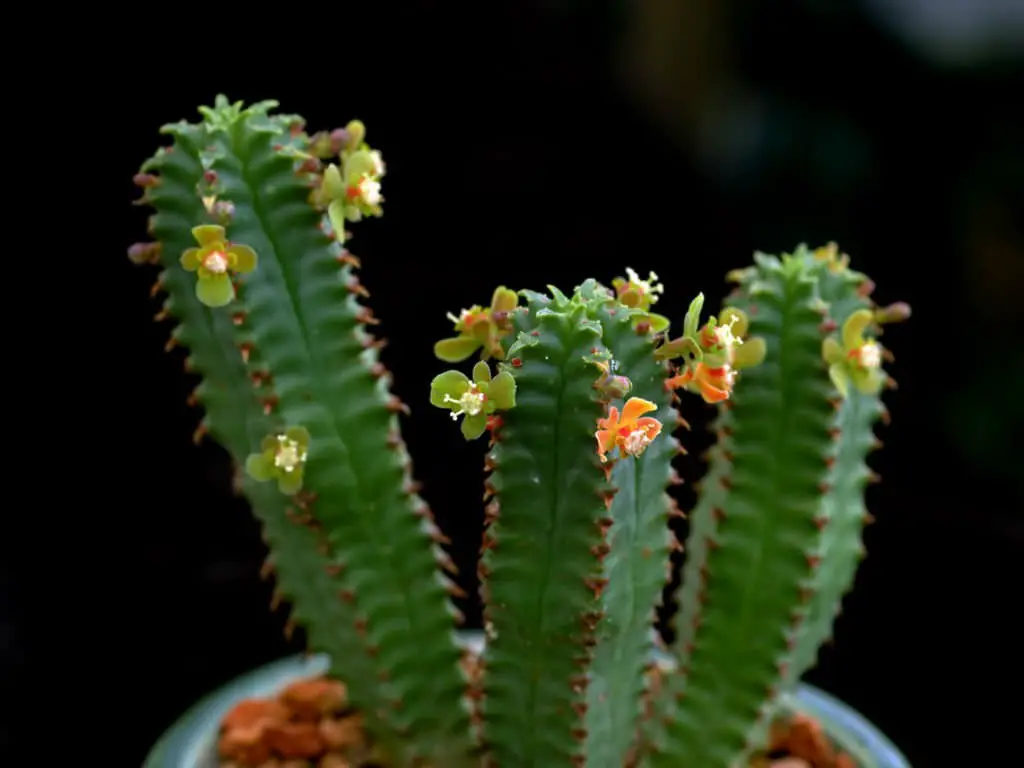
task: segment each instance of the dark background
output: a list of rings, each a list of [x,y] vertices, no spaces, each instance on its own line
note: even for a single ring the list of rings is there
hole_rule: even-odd
[[[146,705],[125,707],[130,726],[105,747],[108,766],[137,765],[160,732],[198,697],[234,676],[302,647],[282,637],[285,612],[269,612],[270,587],[256,576],[265,551],[244,502],[232,496],[228,460],[218,447],[189,441],[200,414],[183,404],[192,383],[181,371],[182,354],[161,351],[170,328],[149,321],[159,304],[147,297],[152,274],[114,253],[145,237],[145,212],[132,206],[131,176],[162,140],[156,131],[224,92],[233,100],[278,99],[284,111],[302,113],[314,131],[361,117],[387,162],[385,218],[356,225],[352,250],[361,257],[399,395],[415,408],[405,433],[428,499],[464,565],[479,547],[481,444],[464,445],[443,414],[426,406],[427,383],[442,368],[429,350],[450,328],[444,313],[488,299],[494,286],[571,288],[588,275],[607,281],[626,267],[657,271],[669,289],[658,308],[678,321],[692,295],[703,290],[714,307],[725,293],[724,272],[747,263],[754,248],[771,252],[835,239],[878,284],[877,299],[912,303],[914,320],[887,333],[899,389],[887,396],[894,424],[879,431],[886,446],[871,462],[884,481],[869,491],[868,556],[837,628],[837,638],[809,679],[851,703],[892,737],[916,766],[960,766],[1016,755],[1021,706],[1019,616],[1024,584],[1024,494],[1015,447],[1021,433],[1024,360],[1019,339],[1024,278],[1024,134],[1021,24],[981,22],[1015,3],[700,2],[534,2],[498,4],[382,3],[358,10],[302,8],[280,18],[286,40],[199,25],[176,55],[161,55],[161,27],[150,27],[131,47],[134,64],[83,62],[103,71],[94,99],[117,112],[119,141],[107,158],[101,204],[112,252],[100,268],[114,298],[101,309],[114,337],[103,353],[110,398],[106,417],[123,441],[118,488],[85,527],[98,539],[88,557],[105,561],[101,598],[83,598],[88,622],[103,628],[88,666],[102,671],[104,693],[123,702],[143,693]],[[11,676],[44,663],[31,616],[36,595],[15,577],[3,597],[0,645]],[[928,24],[941,8],[969,8],[943,28]],[[684,413],[699,428],[711,413],[690,397]],[[700,428],[684,439],[695,457],[709,439]],[[701,474],[698,458],[680,466],[691,483]],[[470,625],[479,621],[478,605],[465,603]],[[684,485],[679,501],[690,507],[693,489]],[[126,26],[144,21],[126,10]]]

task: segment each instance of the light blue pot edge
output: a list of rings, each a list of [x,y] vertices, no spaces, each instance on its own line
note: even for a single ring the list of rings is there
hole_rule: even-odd
[[[207,696],[189,710],[160,738],[147,757],[142,768],[217,768],[215,743],[220,721],[233,705],[244,698],[273,696],[289,683],[295,680],[322,674],[329,668],[327,658],[320,654],[285,658],[238,677]],[[788,704],[789,708],[804,712],[818,719],[829,734],[840,745],[854,747],[856,752],[869,755],[878,768],[910,768],[910,764],[892,742],[860,714],[828,693],[807,684],[799,684]],[[459,644],[477,651],[483,648],[483,639],[481,633],[460,633]],[[658,661],[666,666],[672,665],[670,659],[658,653]]]

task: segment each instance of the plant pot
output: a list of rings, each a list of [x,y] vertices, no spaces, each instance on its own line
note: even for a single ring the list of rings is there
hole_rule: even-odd
[[[217,741],[220,723],[225,714],[242,699],[274,696],[287,685],[298,680],[324,674],[328,668],[328,659],[322,655],[289,657],[267,665],[237,678],[207,696],[176,721],[160,739],[148,755],[143,768],[218,768]],[[782,700],[784,709],[805,714],[818,721],[836,746],[851,756],[864,768],[910,768],[908,761],[885,736],[861,715],[839,700],[810,685],[800,684],[793,695]],[[478,632],[459,632],[459,644],[478,652],[483,649],[483,635]],[[657,662],[667,668],[673,666],[670,658],[658,653]]]

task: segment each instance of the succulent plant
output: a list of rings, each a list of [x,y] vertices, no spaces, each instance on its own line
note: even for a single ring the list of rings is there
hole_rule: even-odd
[[[479,675],[466,679],[455,639],[453,566],[413,477],[397,419],[408,408],[391,394],[384,365],[345,226],[382,214],[384,163],[358,120],[335,132],[308,134],[300,117],[273,113],[274,101],[245,106],[219,97],[198,122],[164,126],[173,141],[144,164],[138,176],[154,242],[131,247],[132,261],[161,267],[154,291],[167,294],[161,316],[176,320],[171,344],[187,348],[186,369],[202,378],[193,398],[206,411],[197,435],[212,435],[246,471],[241,487],[262,524],[278,589],[307,633],[310,648],[328,654],[387,766],[691,766],[729,768],[758,746],[783,693],[814,663],[862,553],[867,453],[877,446],[872,425],[887,414],[879,395],[888,383],[880,324],[908,317],[906,304],[878,308],[870,298],[874,285],[832,246],[777,256],[756,254],[752,266],[728,274],[737,286],[720,313],[702,322],[703,294],[692,301],[676,336],[667,317],[652,312],[663,287],[631,270],[607,286],[588,278],[570,292],[496,289],[490,302],[451,316],[454,335],[435,344],[437,357],[456,368],[437,372],[428,400],[451,413],[466,439],[486,437],[485,532],[479,566],[488,640]],[[679,481],[671,462],[683,450],[673,434],[684,423],[675,406],[690,391],[718,409],[710,467],[689,522],[686,564],[671,648],[679,667],[651,685],[652,630],[677,542],[668,522],[681,514],[667,490]]]

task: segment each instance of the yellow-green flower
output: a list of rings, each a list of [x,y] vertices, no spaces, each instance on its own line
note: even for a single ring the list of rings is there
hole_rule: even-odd
[[[645,314],[637,316],[637,322],[647,322],[653,332],[661,332],[668,328],[670,323],[669,319],[663,316],[649,311],[650,307],[658,301],[659,295],[664,292],[664,286],[658,282],[658,276],[651,270],[647,280],[640,280],[638,273],[631,268],[626,268],[627,278],[617,277],[611,280],[619,302],[631,308],[642,310]]]
[[[467,440],[477,439],[487,429],[489,416],[499,410],[509,410],[515,406],[516,385],[513,376],[506,371],[499,372],[492,380],[489,364],[481,360],[474,367],[472,380],[459,371],[450,370],[436,376],[431,384],[430,402],[433,406],[450,410],[453,421],[463,416],[461,431]]]
[[[326,210],[332,227],[338,240],[344,240],[344,228],[346,221],[357,222],[364,216],[381,216],[383,199],[381,192],[381,180],[386,170],[381,153],[371,148],[364,142],[365,128],[360,121],[351,121],[345,130],[345,138],[339,154],[341,165],[331,164],[324,169],[321,185],[314,196],[314,202]]]
[[[758,337],[746,338],[750,323],[745,313],[735,307],[726,307],[719,318],[711,316],[703,327],[698,327],[704,300],[703,294],[699,294],[692,302],[685,317],[683,335],[664,344],[656,350],[655,355],[658,359],[682,358],[680,372],[668,379],[665,386],[669,389],[683,388],[699,393],[707,403],[722,402],[730,397],[736,381],[736,372],[741,369],[756,366],[762,362],[766,354],[765,339]]]
[[[679,338],[668,341],[658,348],[655,354],[658,359],[670,359],[679,357],[704,363],[713,368],[725,365],[736,369],[758,365],[765,358],[765,341],[759,337],[748,338],[749,320],[743,311],[734,307],[724,307],[720,318],[711,315],[703,327],[698,327],[704,300],[703,294],[698,294],[691,304],[684,319],[683,335]]]
[[[489,309],[478,305],[465,309],[457,316],[449,313],[448,317],[453,323],[458,336],[442,340],[436,343],[434,349],[435,356],[444,362],[455,363],[465,360],[477,350],[482,348],[481,360],[486,360],[492,357],[499,360],[504,360],[504,351],[500,342],[512,329],[510,314],[518,304],[518,293],[500,285],[495,291]]]
[[[825,262],[829,270],[835,272],[840,272],[846,270],[849,264],[849,256],[844,253],[840,253],[838,246],[835,242],[831,242],[826,245],[815,249],[812,255],[815,260]]]
[[[822,356],[829,365],[829,376],[843,397],[847,396],[851,382],[859,392],[871,395],[878,394],[886,382],[886,375],[882,369],[883,348],[876,340],[864,337],[864,333],[873,321],[873,312],[868,309],[860,309],[849,316],[841,329],[840,340],[833,335],[825,339],[822,346]]]
[[[231,274],[249,273],[257,267],[257,255],[253,249],[244,245],[231,243],[226,240],[224,227],[211,224],[194,227],[191,232],[199,244],[199,248],[189,248],[181,255],[181,265],[185,270],[198,273],[195,296],[207,307],[220,307],[228,304],[235,298],[235,289],[231,279]]]
[[[287,495],[293,495],[302,488],[304,467],[307,459],[310,436],[307,430],[299,425],[287,429],[280,433],[269,435],[262,440],[259,453],[252,454],[247,458],[245,466],[247,474],[258,482],[276,480],[280,491]]]

